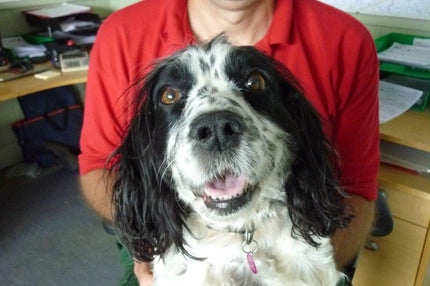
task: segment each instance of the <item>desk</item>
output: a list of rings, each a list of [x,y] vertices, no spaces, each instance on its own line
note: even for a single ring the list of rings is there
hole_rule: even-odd
[[[387,192],[389,205],[394,218],[394,228],[393,233],[385,237],[373,239],[379,244],[379,251],[373,252],[365,249],[362,253],[353,282],[354,286],[367,286],[371,285],[386,286],[424,286],[424,279],[429,267],[430,253],[430,176],[417,176],[385,166],[381,166],[379,171],[378,182],[380,188]],[[381,139],[430,153],[430,112],[429,108],[423,112],[410,111],[380,126],[380,135]]]
[[[59,76],[46,80],[41,79],[37,79],[32,75],[17,79],[0,83],[0,101],[4,101],[10,99],[15,98],[39,91],[57,87],[62,86],[83,83],[87,81],[87,71],[79,71],[75,72],[69,72],[63,73]],[[44,64],[44,66],[49,67],[51,64]]]

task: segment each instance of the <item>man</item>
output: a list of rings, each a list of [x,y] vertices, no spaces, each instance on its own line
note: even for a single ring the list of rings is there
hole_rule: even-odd
[[[189,44],[207,41],[224,32],[233,45],[252,45],[286,65],[302,84],[306,96],[328,124],[324,126],[327,137],[332,141],[340,157],[342,186],[350,195],[345,199],[349,212],[356,216],[348,229],[338,230],[333,239],[336,260],[340,268],[352,260],[365,240],[373,218],[373,201],[376,197],[376,179],[379,162],[378,102],[377,97],[378,75],[378,63],[372,39],[364,27],[350,16],[314,0],[145,0],[117,12],[108,18],[100,29],[92,52],[88,80],[83,131],[81,141],[80,169],[83,193],[93,208],[107,220],[111,220],[110,186],[103,176],[106,160],[119,144],[129,121],[133,115],[130,106],[133,100],[132,90],[128,89],[147,69],[154,59],[164,57]],[[146,263],[136,263],[134,269],[141,285],[151,285],[152,278]]]

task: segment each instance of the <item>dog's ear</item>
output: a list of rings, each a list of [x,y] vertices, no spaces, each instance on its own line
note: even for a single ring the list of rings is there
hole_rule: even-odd
[[[344,195],[339,184],[338,160],[334,149],[326,138],[322,126],[322,122],[319,115],[310,102],[304,97],[298,84],[291,81],[293,76],[287,76],[288,80],[284,82],[282,89],[282,100],[293,122],[289,122],[289,131],[293,137],[293,158],[291,164],[291,173],[286,183],[287,201],[289,214],[293,224],[293,235],[300,234],[306,241],[315,246],[318,244],[312,239],[316,236],[323,237],[331,237],[337,229],[346,227],[352,218],[345,214]]]
[[[119,240],[127,246],[134,258],[141,261],[152,261],[155,255],[163,255],[172,244],[176,245],[179,250],[186,254],[182,233],[187,210],[177,199],[169,181],[169,175],[165,173],[164,159],[165,147],[159,140],[166,138],[167,134],[161,135],[164,131],[159,127],[153,111],[153,103],[150,95],[154,81],[156,81],[157,72],[153,72],[147,78],[135,104],[139,108],[132,120],[122,143],[110,159],[109,174],[113,179],[112,192],[113,218]]]

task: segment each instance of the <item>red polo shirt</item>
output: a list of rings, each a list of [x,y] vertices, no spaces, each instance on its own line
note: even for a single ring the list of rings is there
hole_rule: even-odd
[[[379,136],[377,91],[378,83],[378,63],[372,38],[367,31],[358,21],[346,14],[315,0],[277,0],[276,9],[270,29],[264,38],[256,44],[257,48],[286,65],[298,79],[304,88],[306,96],[326,121],[325,131],[336,147],[341,161],[341,181],[347,192],[359,194],[369,199],[376,199],[377,183],[376,179],[379,163]],[[145,0],[114,13],[102,24],[92,51],[86,92],[84,125],[81,138],[80,173],[84,174],[96,168],[103,168],[107,159],[120,143],[125,129],[132,116],[132,92],[129,88],[137,77],[141,77],[142,73],[156,59],[167,56],[177,50],[195,42],[189,23],[186,5],[186,0]]]

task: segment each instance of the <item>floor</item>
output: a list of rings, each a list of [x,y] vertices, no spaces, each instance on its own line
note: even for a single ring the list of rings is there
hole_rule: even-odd
[[[9,178],[2,172],[0,178],[0,285],[13,286],[17,285],[32,286],[68,286],[117,285],[121,274],[121,268],[115,244],[115,237],[104,232],[100,219],[85,205],[78,188],[78,172],[60,168],[61,169],[40,174],[37,178],[21,176]]]

